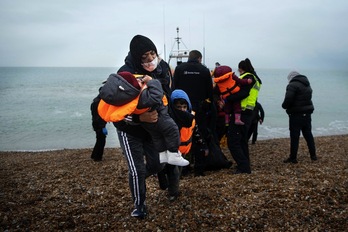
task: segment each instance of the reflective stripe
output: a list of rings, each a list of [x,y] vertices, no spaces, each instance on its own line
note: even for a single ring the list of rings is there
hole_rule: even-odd
[[[141,203],[140,190],[139,179],[137,169],[135,165],[134,161],[128,140],[127,134],[124,132],[120,131],[120,134],[121,140],[124,146],[124,150],[126,158],[128,162],[129,167],[129,171],[132,177],[132,182],[133,184],[132,189],[133,187],[134,203],[136,205],[140,205]]]

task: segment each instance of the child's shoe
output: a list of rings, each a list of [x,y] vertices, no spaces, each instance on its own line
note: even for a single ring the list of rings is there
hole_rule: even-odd
[[[159,153],[159,157],[160,163],[168,163],[168,156],[167,151],[164,151]]]
[[[241,121],[241,114],[237,113],[235,115],[235,124],[238,125],[244,125],[244,122]]]
[[[189,165],[189,161],[185,159],[182,157],[180,152],[179,151],[177,152],[172,152],[168,151],[167,153],[168,163],[174,165],[181,166],[185,166]]]

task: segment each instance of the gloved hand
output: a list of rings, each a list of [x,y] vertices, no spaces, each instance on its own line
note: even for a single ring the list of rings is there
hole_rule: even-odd
[[[108,135],[108,132],[106,128],[104,128],[106,127],[102,128],[102,131],[104,135]]]

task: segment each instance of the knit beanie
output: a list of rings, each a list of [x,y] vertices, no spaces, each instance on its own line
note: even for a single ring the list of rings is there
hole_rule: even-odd
[[[223,65],[222,66],[216,67],[214,71],[214,77],[220,77],[230,72],[232,72],[232,70],[229,66]]]
[[[129,72],[125,71],[121,72],[119,72],[118,75],[120,75],[122,77],[129,83],[134,87],[139,90],[141,89],[140,85],[139,85],[138,81],[135,77],[134,75]]]
[[[135,61],[140,64],[142,55],[143,55],[147,52],[152,50],[153,52],[154,50],[157,55],[157,50],[155,44],[148,38],[144,36],[140,35],[135,35],[137,36],[134,36],[130,43],[130,52]]]
[[[290,72],[288,76],[287,77],[287,78],[289,82],[296,76],[301,75],[297,72],[295,71],[291,71],[293,72]]]

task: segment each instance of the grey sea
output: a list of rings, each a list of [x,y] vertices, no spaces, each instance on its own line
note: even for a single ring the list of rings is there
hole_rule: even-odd
[[[91,123],[90,103],[97,94],[99,88],[110,73],[115,72],[118,68],[53,68],[31,67],[0,67],[0,151],[31,151],[50,150],[70,148],[90,148],[94,146],[95,136]],[[313,132],[314,136],[348,134],[348,109],[347,105],[348,93],[348,71],[296,70],[308,77],[313,89],[313,99],[315,110],[312,119]],[[281,107],[287,83],[287,74],[292,70],[280,69],[256,69],[263,82],[259,96],[259,101],[262,105],[266,114],[264,123],[259,126],[259,140],[289,137],[288,124],[288,116]],[[109,132],[106,147],[120,147],[113,124],[108,123],[107,128]]]

